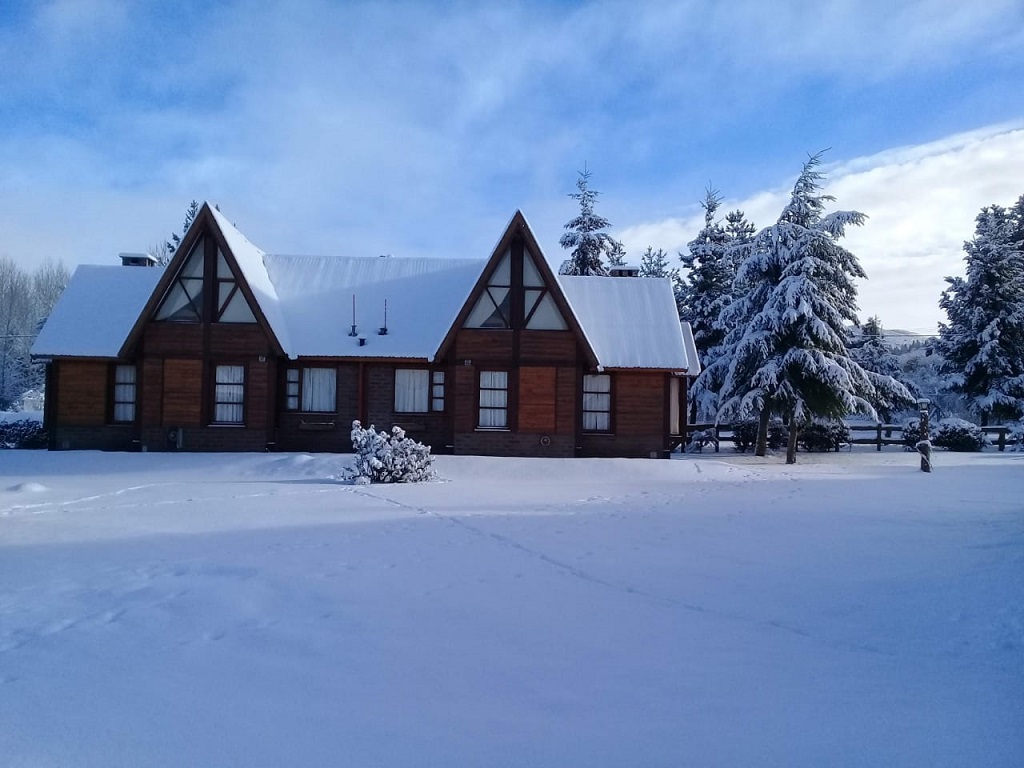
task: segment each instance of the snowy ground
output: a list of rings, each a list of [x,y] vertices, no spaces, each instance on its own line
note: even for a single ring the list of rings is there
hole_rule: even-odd
[[[438,458],[442,482],[412,486],[349,486],[330,479],[340,458],[302,455],[190,455],[0,452],[0,764],[7,766],[666,766],[1024,766],[1024,454],[936,455],[935,473],[920,474],[913,454],[865,451],[801,457],[796,467],[725,452],[667,461]]]

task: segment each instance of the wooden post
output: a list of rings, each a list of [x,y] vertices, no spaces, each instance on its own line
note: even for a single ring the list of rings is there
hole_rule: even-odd
[[[878,421],[877,426],[877,451],[881,453],[882,447],[882,423]]]
[[[921,455],[921,472],[931,473],[931,463],[930,458],[931,452],[928,408],[929,404],[929,400],[923,398],[918,401],[920,434],[918,448]]]
[[[1006,438],[1008,430],[1006,427],[1001,427],[999,431],[998,444],[998,452],[1005,452]]]

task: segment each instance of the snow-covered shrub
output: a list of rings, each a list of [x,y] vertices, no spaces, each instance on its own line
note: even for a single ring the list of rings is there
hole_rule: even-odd
[[[47,444],[47,434],[41,421],[37,419],[20,419],[13,421],[0,421],[0,449],[34,449],[45,448]]]
[[[706,447],[712,447],[717,451],[719,446],[719,442],[717,437],[715,427],[707,429],[693,432],[685,448],[685,452],[689,453],[700,452]]]
[[[1006,437],[1006,445],[1008,450],[1013,451],[1024,451],[1024,420],[1008,425],[1008,431]]]
[[[358,484],[419,482],[434,479],[430,447],[407,437],[403,429],[394,425],[390,433],[375,431],[373,424],[365,430],[357,419],[352,425],[351,438],[355,455],[355,464],[348,479]]]
[[[850,431],[846,424],[840,421],[816,421],[801,427],[798,437],[800,445],[808,452],[826,452],[838,449],[842,445],[850,442]]]
[[[904,423],[902,427],[902,440],[905,450],[910,451],[914,451],[918,450],[917,445],[921,439],[920,426],[920,421],[917,419],[911,419]]]
[[[970,422],[956,418],[947,418],[939,422],[932,435],[931,442],[934,446],[944,448],[951,451],[965,452],[980,451],[987,441],[981,428]]]
[[[749,449],[754,447],[756,443],[759,424],[757,419],[746,419],[734,423],[731,427],[735,449],[740,452],[744,452]],[[767,442],[768,449],[777,450],[785,446],[788,440],[788,430],[780,420],[772,419],[769,423]]]

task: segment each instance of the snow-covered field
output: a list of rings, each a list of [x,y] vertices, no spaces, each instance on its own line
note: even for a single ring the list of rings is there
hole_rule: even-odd
[[[294,455],[186,455],[0,452],[0,766],[708,766],[1024,766],[1024,454],[935,455],[935,473],[922,474],[912,453],[862,451],[801,457],[798,466],[726,453],[665,461],[438,458],[442,482],[405,486],[351,486],[330,479],[345,457]]]

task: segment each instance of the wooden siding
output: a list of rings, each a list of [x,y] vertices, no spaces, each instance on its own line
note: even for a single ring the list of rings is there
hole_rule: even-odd
[[[254,323],[244,324],[212,323],[209,327],[210,336],[209,341],[209,353],[215,357],[224,356],[245,357],[268,356],[270,352],[270,341],[260,326]]]
[[[613,387],[615,403],[615,430],[617,435],[628,436],[644,435],[661,437],[666,429],[667,421],[665,391],[667,385],[665,373],[617,373],[613,375]]]
[[[162,416],[164,369],[163,360],[156,358],[146,358],[141,365],[141,385],[137,391],[141,394],[140,411],[140,422],[143,427],[158,426],[163,426]]]
[[[477,364],[486,362],[491,363],[500,361],[503,366],[510,363],[513,357],[514,332],[507,330],[491,330],[461,329],[456,336],[455,350],[456,364],[468,359]]]
[[[142,346],[142,354],[147,357],[178,356],[201,356],[203,352],[203,326],[197,323],[150,322],[145,325]]]
[[[575,365],[577,358],[577,344],[575,335],[570,331],[531,331],[525,330],[520,332],[519,345],[520,360],[523,365],[550,364]]]
[[[201,425],[201,414],[203,371],[202,361],[191,359],[168,359],[163,362],[162,426],[197,427]]]
[[[107,422],[107,392],[109,384],[109,364],[105,362],[81,361],[62,361],[56,363],[59,395],[56,426],[101,426]]]
[[[519,399],[518,422],[519,431],[525,433],[552,433],[556,428],[557,398],[557,369],[553,367],[524,367],[519,370]]]

